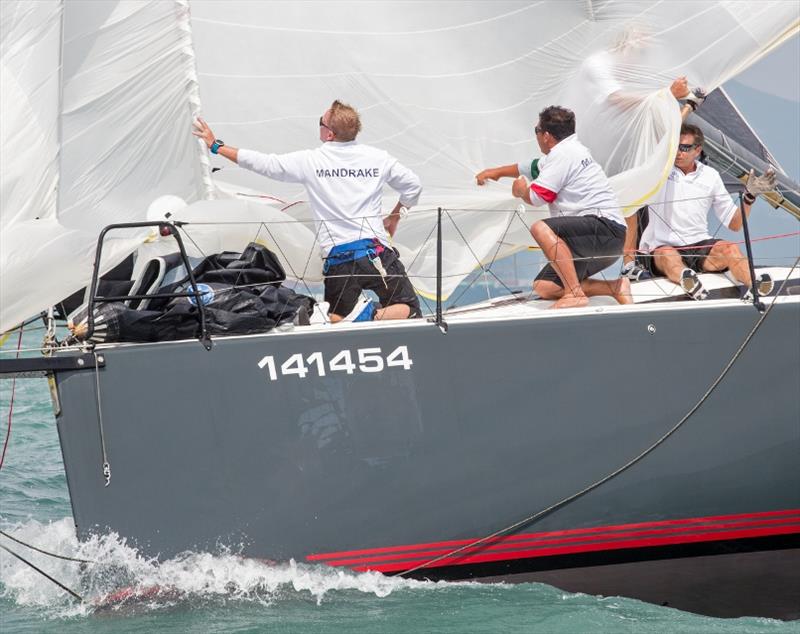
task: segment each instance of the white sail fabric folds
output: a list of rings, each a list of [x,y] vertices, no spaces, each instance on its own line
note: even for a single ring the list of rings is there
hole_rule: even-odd
[[[57,159],[58,151],[58,115],[60,83],[59,69],[61,25],[61,6],[58,0],[37,3],[15,2],[4,3],[0,18],[0,110],[3,114],[0,130],[0,228],[4,229],[14,224],[37,218],[54,218],[56,214],[56,190],[58,179]]]
[[[2,2],[2,59],[3,81],[2,242],[0,252],[0,332],[87,285],[91,277],[95,246],[100,230],[109,224],[144,220],[151,200],[163,194],[175,194],[192,201],[205,192],[203,154],[188,130],[199,107],[187,3],[183,2],[80,1]],[[137,247],[147,232],[115,232],[104,249],[103,270],[107,270]]]
[[[764,2],[743,10],[743,3],[707,1],[658,2],[619,0],[532,2],[406,3],[400,2],[194,3],[192,19],[205,117],[219,137],[236,146],[280,153],[317,145],[317,120],[335,97],[352,104],[361,111],[363,126],[359,141],[384,148],[421,176],[424,189],[419,209],[401,222],[395,240],[418,291],[431,295],[435,288],[435,242],[429,238],[437,207],[446,207],[443,294],[448,295],[475,266],[534,244],[526,226],[547,210],[515,211],[519,202],[510,197],[510,180],[478,188],[473,177],[481,168],[530,160],[540,155],[533,133],[539,110],[551,104],[564,105],[576,111],[579,136],[604,166],[627,214],[646,203],[660,188],[674,158],[680,125],[679,106],[667,88],[680,74],[709,91],[745,68],[777,42],[797,31],[797,11],[790,3]],[[289,202],[306,199],[302,188],[266,180],[213,157],[212,162],[223,169],[216,175],[235,191],[257,191]],[[397,202],[393,192],[386,192],[386,212]]]
[[[97,235],[108,223],[145,220],[150,202],[167,193],[191,202],[213,196],[208,156],[190,134],[190,120],[200,109],[218,137],[235,146],[280,153],[318,145],[318,118],[335,98],[359,108],[364,126],[358,141],[382,147],[420,175],[425,190],[417,209],[402,221],[394,240],[419,291],[430,295],[435,289],[435,209],[445,207],[443,292],[447,296],[476,265],[533,245],[527,227],[547,210],[518,211],[507,181],[478,188],[473,177],[481,168],[530,160],[540,155],[532,132],[541,108],[560,104],[576,111],[579,137],[606,169],[628,214],[657,192],[674,157],[679,125],[678,105],[667,88],[679,74],[710,92],[799,30],[795,2],[564,0],[467,2],[305,2],[80,0],[29,2],[2,2],[2,174],[0,332],[87,284]],[[218,157],[210,157],[218,184],[231,191],[255,192],[275,198],[275,205],[247,205],[272,218],[276,209],[304,221],[308,214],[302,187],[274,182],[244,171]],[[301,231],[284,247],[284,265],[307,260],[314,247],[314,231]],[[104,263],[106,269],[141,242],[141,235],[122,235]],[[309,279],[320,279],[319,261],[304,270]],[[386,192],[385,212],[394,206],[396,195]]]

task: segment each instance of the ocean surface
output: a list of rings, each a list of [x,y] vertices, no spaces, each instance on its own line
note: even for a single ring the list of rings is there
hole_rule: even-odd
[[[55,423],[46,382],[42,379],[16,380],[10,441],[0,475],[0,529],[13,537],[52,552],[97,562],[85,565],[40,554],[0,535],[0,545],[16,552],[85,599],[83,604],[4,550],[0,550],[0,629],[4,634],[16,632],[356,632],[548,633],[613,632],[725,633],[800,632],[800,622],[788,623],[763,618],[713,619],[623,598],[573,594],[542,584],[435,583],[388,578],[376,573],[357,574],[295,563],[272,565],[227,555],[188,552],[170,561],[155,562],[143,558],[112,534],[81,544],[76,541]],[[0,449],[6,437],[13,382],[0,380]],[[24,337],[22,347],[34,347],[41,341],[42,330],[31,330]],[[127,588],[131,595],[127,600],[109,601],[108,596]],[[3,352],[17,349],[16,334],[3,343]]]

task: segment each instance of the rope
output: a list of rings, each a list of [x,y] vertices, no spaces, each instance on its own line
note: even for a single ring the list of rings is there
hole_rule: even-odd
[[[564,506],[595,489],[622,473],[641,460],[653,451],[678,430],[701,406],[708,398],[722,381],[777,303],[776,297],[760,316],[756,323],[717,378],[698,401],[687,413],[682,419],[650,446],[628,462],[607,475],[577,492],[515,523],[468,544],[397,574],[400,576],[409,574],[455,555],[466,550],[471,549],[497,537],[507,534],[523,526],[528,525],[545,515]],[[782,292],[792,272],[800,262],[800,256],[795,261],[789,273],[781,284],[778,294]]]
[[[30,549],[51,557],[74,562],[89,564],[96,564],[99,562],[89,560],[71,557],[47,551],[38,547],[23,541],[15,537],[4,531],[0,530],[0,535]]]
[[[0,548],[6,551],[10,554],[29,566],[43,576],[82,603],[86,603],[83,597],[42,570],[29,561],[24,558],[20,555],[6,547],[0,544]]]
[[[4,463],[7,448],[9,443],[12,427],[12,422],[16,380],[16,375],[12,380],[8,418],[7,431],[3,446],[2,453],[0,456],[0,471]],[[24,325],[25,324],[20,325],[16,355],[15,359],[18,359],[20,354]]]

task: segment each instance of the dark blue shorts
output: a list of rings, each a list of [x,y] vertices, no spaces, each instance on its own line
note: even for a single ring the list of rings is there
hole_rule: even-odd
[[[687,267],[699,273],[706,272],[703,267],[704,262],[713,246],[723,240],[714,238],[710,238],[698,242],[680,247],[672,247],[677,249]],[[645,264],[647,269],[655,276],[662,276],[665,274],[655,267],[655,259],[651,253],[649,256],[639,256],[639,259]]]
[[[603,217],[595,216],[562,216],[549,218],[543,221],[553,230],[556,235],[566,243],[572,254],[576,272],[579,281],[586,279],[611,265],[622,256],[626,232],[626,227]],[[563,283],[553,267],[548,263],[534,279],[551,281],[563,288]]]
[[[329,266],[325,274],[325,286],[324,299],[330,304],[329,312],[343,317],[350,313],[358,301],[363,289],[375,292],[383,308],[396,304],[408,304],[411,310],[410,317],[420,317],[421,313],[419,301],[403,265],[394,249],[387,247],[382,250],[379,256],[386,274],[384,279],[368,257]]]

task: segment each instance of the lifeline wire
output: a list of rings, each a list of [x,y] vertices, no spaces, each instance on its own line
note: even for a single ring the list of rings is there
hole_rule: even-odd
[[[183,223],[200,226],[260,224],[265,221],[257,220],[234,221],[230,220],[222,221],[193,221]],[[471,208],[447,207],[448,211],[453,212],[508,213],[518,212],[518,207],[513,209],[499,208]],[[702,195],[647,203],[650,207],[669,204],[669,203],[702,200],[720,197],[720,195]],[[335,220],[319,221],[312,219],[298,219],[291,217],[286,220],[269,220],[269,224],[279,225],[284,224],[305,224],[335,222]],[[408,210],[409,215],[417,215],[425,213],[436,213],[439,207],[421,207]],[[595,210],[599,211],[619,209],[620,206],[609,207],[595,206],[574,210],[579,211]],[[796,191],[788,188],[775,188],[772,192],[779,193],[783,192],[792,193]],[[284,211],[293,205],[309,203],[304,200],[298,200],[280,210]],[[382,213],[362,216],[364,218],[383,218]],[[534,211],[540,208],[526,207],[525,212]],[[247,196],[274,198],[263,194]]]
[[[71,595],[80,602],[85,603],[85,601],[83,597],[42,570],[32,563],[8,548],[0,544],[0,548],[6,551],[10,554],[29,566],[33,569]]]
[[[700,407],[707,399],[727,374],[765,320],[777,302],[776,296],[756,323],[715,381],[711,385],[700,399],[682,419],[653,444],[628,462],[611,473],[581,490],[513,524],[443,555],[437,557],[404,571],[397,573],[398,576],[407,575],[442,560],[450,558],[459,553],[511,532],[516,529],[534,522],[541,517],[571,502],[605,483],[623,472],[641,460],[653,451],[678,430]],[[798,256],[778,291],[778,296],[782,292],[792,272],[800,262],[800,256]]]
[[[483,212],[497,212],[506,213],[509,211],[513,211],[514,215],[524,222],[519,215],[519,207],[515,210],[487,209],[456,209],[448,210],[448,216],[457,232],[478,263],[478,266],[485,277],[490,273],[503,286],[510,292],[511,292],[505,284],[491,269],[499,253],[503,241],[513,219],[509,219],[509,223],[506,228],[502,236],[498,242],[497,248],[488,266],[483,265],[470,247],[466,238],[460,230],[454,219],[450,216],[449,211],[457,211],[474,212],[478,211]],[[708,195],[704,196],[690,197],[678,199],[673,199],[669,201],[662,201],[651,203],[648,205],[654,214],[663,222],[669,226],[669,225],[654,208],[659,205],[664,205],[671,202],[679,202],[715,198],[717,195]],[[466,288],[464,288],[456,299],[456,301],[469,290],[478,278],[476,276],[468,285]],[[422,252],[421,248],[407,268],[410,269]],[[192,223],[195,224],[209,224],[213,225],[220,224],[226,224],[228,223],[212,222],[203,222],[201,223]],[[323,226],[327,229],[330,237],[330,230],[327,225],[327,221],[322,221],[319,226]],[[310,221],[293,219],[287,222],[302,223],[306,223]],[[773,237],[788,237],[796,234],[796,232],[779,235]],[[723,225],[720,223],[713,235],[716,236]],[[426,244],[436,225],[435,225],[422,245]],[[363,224],[367,221],[369,217],[364,217],[362,220],[362,231],[363,229]],[[426,209],[417,209],[416,213],[427,211],[431,211]],[[309,255],[309,259],[306,263],[306,270],[311,257],[311,252]],[[603,280],[608,282],[605,273],[602,276]],[[285,221],[273,221],[274,224],[279,224]],[[304,278],[299,278],[306,284],[306,289],[309,290]],[[260,222],[260,226],[266,226],[267,223]],[[281,253],[288,262],[285,254],[281,250]],[[573,260],[584,259],[582,258],[573,257]],[[779,187],[774,190],[775,192],[781,191]],[[376,215],[375,218],[382,218],[382,215]],[[636,253],[641,254],[644,252],[637,250]],[[450,277],[457,277],[461,274],[449,276]],[[430,309],[426,300],[425,304],[427,308]],[[594,208],[593,209],[601,210],[604,208]],[[428,277],[424,276],[418,275],[415,277]],[[742,242],[736,242],[733,244],[739,244]],[[320,231],[318,229],[317,239]],[[272,199],[274,197],[265,196]],[[759,240],[767,239],[765,238],[760,238]],[[668,295],[665,291],[663,295]],[[488,285],[487,287],[487,292],[489,292]],[[588,260],[593,258],[584,258]],[[645,254],[649,256],[650,254]],[[238,223],[230,223],[234,224]]]

